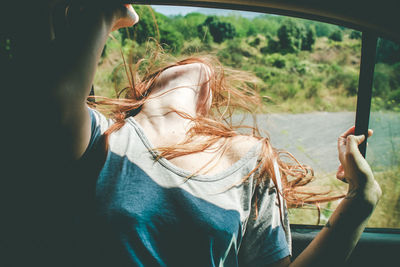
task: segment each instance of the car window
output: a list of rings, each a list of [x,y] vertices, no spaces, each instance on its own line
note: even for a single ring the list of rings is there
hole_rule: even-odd
[[[131,29],[121,29],[108,41],[101,60],[94,84],[96,94],[115,98],[114,88],[121,88],[128,82],[120,51],[125,55],[124,61],[134,63],[137,59],[155,56],[148,54],[149,46],[156,45],[148,40],[153,38],[159,41],[167,52],[175,57],[185,56],[197,52],[216,55],[223,65],[254,72],[261,82],[257,89],[265,98],[264,105],[257,117],[258,125],[269,135],[274,146],[289,151],[302,163],[309,165],[314,169],[316,179],[311,185],[316,192],[329,192],[333,196],[346,193],[346,185],[334,178],[339,164],[336,148],[337,137],[355,123],[355,115],[361,52],[361,32],[336,25],[309,20],[260,13],[192,7],[134,6],[141,17],[140,23]],[[367,156],[384,191],[384,196],[370,222],[370,227],[400,227],[400,193],[399,177],[400,122],[399,109],[400,95],[400,79],[399,46],[380,39],[378,47],[377,63],[375,69],[374,92],[370,125],[375,131],[374,137],[369,140]],[[314,206],[305,205],[302,209],[290,209],[289,216],[292,224],[325,224],[339,201],[319,205],[319,210]],[[392,57],[394,50],[396,57]]]
[[[376,209],[369,222],[368,226],[373,227],[400,228],[400,44],[379,37],[377,45],[376,62],[375,66],[372,96],[370,120],[370,128],[374,129],[374,137],[369,140],[367,151],[367,159],[371,165],[377,179],[383,190],[383,195]]]

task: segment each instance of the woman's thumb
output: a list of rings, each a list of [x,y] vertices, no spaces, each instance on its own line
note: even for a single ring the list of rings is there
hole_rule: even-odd
[[[351,135],[347,137],[347,149],[350,153],[354,155],[360,153],[359,150],[358,146],[363,142],[365,141],[365,137],[364,135],[360,135],[354,136],[356,135]]]
[[[356,135],[358,136],[354,136],[355,142],[356,140],[357,145],[362,144],[360,143],[364,142],[365,138],[365,135]]]

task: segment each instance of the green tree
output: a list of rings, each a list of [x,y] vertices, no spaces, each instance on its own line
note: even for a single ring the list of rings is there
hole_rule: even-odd
[[[252,21],[247,18],[237,14],[233,13],[228,16],[220,17],[221,21],[229,23],[233,25],[234,27],[236,32],[235,37],[247,37],[252,35],[256,35],[256,29]]]
[[[397,62],[400,62],[400,45],[394,42],[381,38],[379,38],[377,48],[377,52],[376,61],[391,64],[393,64]]]
[[[252,19],[251,23],[255,29],[256,33],[269,35],[267,34],[273,35],[275,36],[280,26],[280,17],[278,16],[264,15]]]
[[[312,51],[313,46],[316,40],[316,36],[315,29],[312,27],[308,29],[305,35],[303,35],[303,37],[301,45],[301,50],[305,50]]]
[[[280,52],[287,53],[294,53],[299,51],[302,47],[302,41],[304,37],[304,27],[301,25],[292,20],[286,20],[281,26],[278,30],[277,33],[279,40],[279,46]]]
[[[261,41],[262,40],[258,37],[254,38],[250,43],[249,41],[249,45],[253,46],[251,47],[256,47],[260,45]]]
[[[361,39],[362,35],[363,34],[359,31],[357,31],[353,30],[350,34],[350,36],[349,34],[350,39]]]
[[[184,36],[171,25],[167,24],[163,24],[162,26],[163,26],[160,30],[160,43],[163,45],[167,45],[166,49],[172,52],[177,53],[180,51],[184,43]]]
[[[198,37],[199,37],[198,26],[203,24],[207,16],[203,14],[199,13],[190,13],[182,17],[175,17],[172,21],[173,25],[177,31],[181,33],[185,38],[187,40],[192,40]]]
[[[334,41],[341,42],[343,39],[343,35],[342,31],[338,29],[338,30],[333,31],[329,36],[329,40],[330,39]]]
[[[218,43],[222,43],[224,40],[228,39],[232,39],[236,36],[236,32],[235,28],[231,23],[225,22],[220,21],[218,17],[214,16],[208,16],[204,23],[204,26],[207,26],[211,35],[213,38],[214,42]]]
[[[257,34],[257,30],[254,24],[252,22],[251,25],[250,23],[246,33],[246,36],[253,36]]]
[[[267,33],[266,38],[268,41],[268,42],[267,46],[262,47],[261,46],[260,51],[262,54],[275,53],[279,52],[280,48],[280,44],[278,39],[274,38],[269,34],[268,35]]]
[[[203,24],[202,25],[198,25],[197,29],[198,35],[198,37],[202,42],[203,43],[210,45],[213,41],[213,37],[211,35],[208,27]]]
[[[374,71],[373,88],[373,96],[377,96],[385,98],[387,97],[391,90],[390,82],[391,78],[390,75],[390,71],[388,71],[386,66],[381,64],[377,64],[376,66],[376,70]]]
[[[381,98],[384,102],[383,106],[389,109],[392,109],[400,103],[400,78],[399,74],[400,68],[400,62],[392,65],[385,63],[377,63],[375,66],[373,85],[373,96]]]
[[[315,25],[316,33],[317,37],[327,37],[334,31],[336,27],[332,25],[325,23],[316,22]]]
[[[134,7],[137,13],[140,14],[140,22],[133,27],[123,28],[119,30],[122,36],[122,43],[127,38],[133,39],[140,44],[144,43],[150,38],[159,38],[157,28],[160,27],[167,18],[164,16],[156,12],[149,6],[135,5]]]

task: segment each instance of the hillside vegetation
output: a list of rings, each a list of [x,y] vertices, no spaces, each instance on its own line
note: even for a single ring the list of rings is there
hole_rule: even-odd
[[[114,34],[108,42],[101,61],[95,82],[96,94],[114,97],[116,88],[121,89],[128,85],[121,52],[125,55],[125,62],[133,64],[142,58],[151,60],[157,44],[161,45],[166,52],[178,58],[195,54],[210,54],[216,56],[223,65],[252,72],[260,79],[257,89],[265,98],[267,112],[287,112],[294,113],[318,111],[355,111],[361,48],[361,33],[353,30],[333,25],[304,20],[271,15],[263,15],[250,19],[233,14],[224,16],[209,16],[199,13],[191,13],[184,16],[167,17],[154,11],[149,6],[135,6],[141,18],[140,23],[129,29],[122,29]],[[400,50],[398,45],[380,39],[378,51],[374,89],[373,109],[399,110],[400,96],[400,79],[398,74],[400,70]]]
[[[141,66],[140,71],[152,64],[157,64],[157,44],[161,45],[168,55],[179,58],[195,54],[215,55],[224,66],[253,72],[259,79],[257,90],[265,97],[265,104],[262,108],[262,112],[275,113],[299,113],[321,111],[355,111],[361,53],[361,33],[350,29],[328,24],[270,15],[261,15],[251,19],[232,14],[224,16],[209,16],[199,13],[193,13],[183,16],[166,17],[153,11],[150,7],[138,6],[135,8],[141,17],[140,23],[133,28],[120,30],[108,41],[96,76],[95,87],[96,94],[115,98],[116,91],[129,85],[126,78],[128,70],[124,67],[121,51],[124,56],[125,62],[133,66],[139,59],[148,59]],[[372,104],[373,111],[385,111],[397,116],[400,109],[400,45],[379,38],[377,53]],[[385,193],[368,226],[373,227],[399,227],[400,212],[396,204],[400,198],[398,179],[400,163],[396,162],[382,171],[376,171],[376,177]],[[290,210],[291,223],[315,224],[319,215],[315,207],[308,209]],[[317,179],[326,188],[330,188],[335,192],[344,186],[333,178],[335,173],[317,173],[318,178],[329,177],[329,179]],[[338,202],[322,204],[320,223],[325,223]],[[390,137],[394,145],[398,144],[397,137]],[[373,166],[374,170],[378,170],[381,166]]]

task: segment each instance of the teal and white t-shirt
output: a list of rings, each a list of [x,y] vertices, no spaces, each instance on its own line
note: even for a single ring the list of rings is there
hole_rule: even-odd
[[[163,158],[156,160],[157,156],[139,124],[132,118],[128,118],[126,123],[120,130],[113,133],[109,139],[109,149],[105,163],[99,175],[96,186],[96,196],[99,215],[106,221],[107,229],[114,237],[123,252],[118,257],[116,266],[260,266],[275,262],[289,255],[291,245],[286,208],[282,208],[284,227],[282,227],[276,189],[271,181],[256,189],[253,175],[248,182],[233,186],[257,166],[261,144],[257,144],[242,158],[226,170],[215,175],[196,175],[186,180],[191,173],[180,168]],[[92,120],[92,135],[88,150],[93,149],[102,134],[114,123],[95,110],[89,109]],[[254,201],[257,200],[258,217],[256,214]]]

